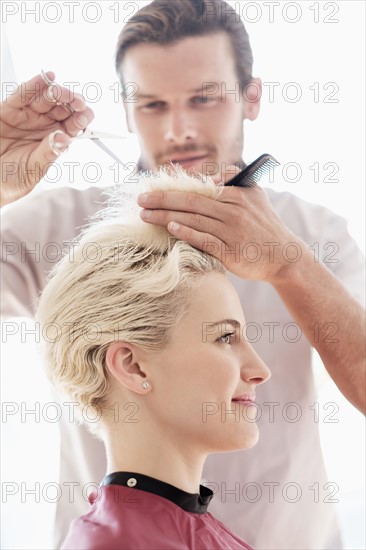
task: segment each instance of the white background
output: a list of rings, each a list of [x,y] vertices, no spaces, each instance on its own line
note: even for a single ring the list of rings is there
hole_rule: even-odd
[[[265,82],[259,120],[245,125],[245,161],[249,162],[264,152],[269,152],[282,162],[271,187],[280,191],[290,191],[306,200],[324,205],[348,219],[350,232],[364,250],[365,179],[364,150],[365,45],[364,38],[365,3],[361,0],[333,2],[229,2],[242,14],[250,37],[255,59],[254,74]],[[122,106],[114,91],[117,85],[113,59],[116,40],[124,21],[146,2],[74,2],[74,20],[70,23],[70,10],[64,2],[10,2],[2,1],[2,30],[6,29],[12,63],[2,47],[2,98],[11,90],[13,82],[22,82],[43,70],[53,70],[59,83],[81,83],[74,88],[83,93],[96,114],[92,128],[128,136],[128,140],[105,142],[125,161],[137,161],[138,150],[135,138],[127,134]],[[27,496],[25,504],[20,502],[21,489],[19,480],[25,480],[30,486],[38,481],[43,487],[48,481],[57,480],[58,456],[57,424],[44,421],[36,422],[30,417],[23,423],[19,413],[3,424],[3,480],[18,483],[18,493],[3,506],[3,548],[48,548],[53,506],[44,502],[34,504],[34,496]],[[328,402],[337,402],[340,407],[337,424],[320,423],[321,438],[330,480],[341,486],[338,509],[347,549],[364,548],[364,476],[365,442],[363,417],[341,397],[317,359],[315,366],[320,406]],[[26,402],[29,408],[39,401],[41,406],[53,400],[41,372],[34,345],[23,343],[14,336],[3,350],[3,401]],[[79,188],[95,185],[96,172],[90,162],[98,162],[102,168],[102,186],[119,181],[127,174],[120,174],[117,181],[110,166],[114,163],[90,141],[76,141],[49,176],[49,181],[43,181],[35,191],[70,184]],[[73,182],[65,162],[77,162]],[[314,163],[320,165],[319,182],[314,179]],[[275,96],[270,96],[271,86]]]

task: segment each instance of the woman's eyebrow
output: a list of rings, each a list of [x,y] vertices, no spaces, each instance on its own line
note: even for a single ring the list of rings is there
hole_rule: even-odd
[[[229,324],[233,325],[236,329],[240,329],[241,326],[239,321],[238,321],[234,319],[225,319],[212,323],[205,323],[206,327],[212,327],[222,325]]]

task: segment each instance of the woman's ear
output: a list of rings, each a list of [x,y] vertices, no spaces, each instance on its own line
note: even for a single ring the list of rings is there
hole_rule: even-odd
[[[142,383],[146,380],[146,375],[141,369],[139,363],[139,350],[135,345],[128,343],[119,341],[113,343],[108,347],[106,355],[106,366],[110,374],[118,383],[132,391],[142,395],[147,393],[146,388],[143,388]]]
[[[248,119],[254,121],[258,116],[260,108],[260,104],[262,92],[262,82],[260,78],[253,78],[243,92],[243,96],[244,100],[243,104],[244,108],[244,119]]]

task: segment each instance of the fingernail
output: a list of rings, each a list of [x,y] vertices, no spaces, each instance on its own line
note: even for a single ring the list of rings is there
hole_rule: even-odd
[[[147,219],[151,218],[152,212],[151,210],[142,210],[141,213],[141,217],[142,215],[143,219]]]
[[[49,143],[50,147],[54,153],[58,156],[63,152],[67,151],[68,145],[66,141],[67,137],[66,137],[65,133],[60,130],[55,131],[49,135]]]
[[[49,71],[43,71],[45,70],[41,69],[41,76],[43,80],[48,86],[52,86],[53,82],[48,76],[47,73]]]
[[[48,87],[46,91],[46,95],[48,100],[51,102],[56,103],[57,101],[56,96],[55,98],[54,87],[53,85],[49,87]]]
[[[173,232],[178,230],[179,228],[179,224],[175,222],[170,222],[168,225],[168,227],[169,231],[173,231]]]
[[[138,203],[140,204],[144,204],[148,202],[149,194],[147,193],[143,193],[138,196]]]
[[[84,128],[88,125],[88,119],[85,115],[81,114],[78,114],[76,118],[79,125]]]

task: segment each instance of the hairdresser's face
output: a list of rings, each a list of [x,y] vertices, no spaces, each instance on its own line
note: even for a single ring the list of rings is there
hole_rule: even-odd
[[[178,448],[189,449],[191,456],[196,452],[207,453],[242,449],[252,447],[257,441],[256,406],[242,399],[255,399],[256,387],[270,377],[268,369],[243,337],[244,318],[238,295],[226,277],[217,273],[210,273],[203,277],[199,286],[190,295],[188,312],[170,333],[169,345],[161,352],[149,356],[146,374],[152,389],[144,399],[149,418],[153,419],[155,432]],[[239,396],[243,396],[240,401],[232,401]]]
[[[240,93],[231,44],[227,35],[221,32],[207,36],[185,38],[172,45],[140,44],[129,49],[121,66],[128,96],[124,102],[129,130],[137,135],[141,150],[141,158],[144,169],[153,169],[170,161],[179,163],[186,169],[193,168],[203,173],[211,174],[220,171],[226,166],[240,161],[243,150],[243,118],[256,119],[259,107],[259,81],[255,81],[247,93]]]

